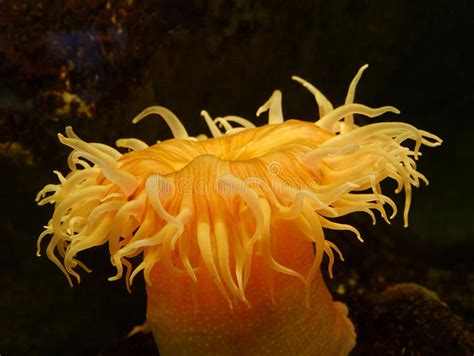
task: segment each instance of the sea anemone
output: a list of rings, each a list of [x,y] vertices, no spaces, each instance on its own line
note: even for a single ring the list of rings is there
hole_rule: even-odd
[[[257,112],[257,116],[268,110],[268,124],[258,127],[242,117],[229,116],[212,119],[206,111],[201,112],[213,137],[190,137],[178,118],[168,109],[158,106],[150,107],[133,119],[134,124],[151,114],[161,115],[170,128],[175,138],[149,146],[136,138],[117,140],[117,146],[129,149],[125,154],[104,144],[84,142],[67,126],[65,136],[58,134],[60,142],[74,149],[67,160],[71,173],[65,177],[58,172],[59,184],[48,184],[37,196],[38,204],[55,203],[53,216],[38,240],[38,256],[43,237],[52,235],[45,253],[63,272],[72,286],[72,276],[81,282],[76,267],[91,271],[75,257],[79,252],[108,243],[111,262],[118,272],[108,280],[118,280],[124,273],[128,289],[139,271],[143,271],[148,295],[146,328],[151,329],[161,353],[165,355],[186,354],[270,354],[345,355],[354,347],[356,335],[344,304],[332,301],[319,268],[326,255],[330,277],[336,254],[342,260],[342,255],[335,243],[325,238],[324,229],[351,231],[362,241],[359,231],[353,226],[337,222],[337,218],[353,212],[366,212],[375,221],[375,211],[387,222],[398,212],[395,203],[382,192],[380,182],[390,177],[398,184],[395,193],[405,191],[404,221],[406,226],[413,187],[429,181],[415,168],[421,145],[438,146],[442,141],[436,136],[406,123],[382,122],[359,127],[354,122],[354,113],[374,117],[388,112],[399,113],[395,107],[372,108],[353,102],[357,84],[367,64],[358,71],[350,85],[345,104],[334,109],[330,101],[315,87],[299,77],[292,77],[314,94],[321,118],[315,122],[284,120],[281,106],[282,94],[277,90]],[[142,254],[141,263],[134,267],[129,259]],[[412,148],[403,145],[410,140],[415,141]],[[391,215],[387,214],[385,206],[391,206]]]

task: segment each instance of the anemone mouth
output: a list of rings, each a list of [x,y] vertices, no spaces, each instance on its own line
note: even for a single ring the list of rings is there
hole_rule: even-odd
[[[143,169],[152,173],[157,173],[165,175],[178,171],[207,155],[216,157],[223,161],[232,161],[249,162],[269,155],[288,154],[295,156],[303,152],[307,152],[317,147],[333,135],[320,128],[312,123],[298,120],[288,120],[279,124],[271,124],[261,127],[251,128],[224,136],[208,138],[197,141],[186,139],[174,139],[160,142],[148,148],[146,154],[140,150],[126,153],[119,159],[119,164],[126,170],[132,170],[128,167],[137,167],[142,161]],[[288,136],[288,132],[293,133]]]
[[[349,230],[362,240],[357,228],[334,221],[338,217],[355,212],[366,212],[375,221],[374,210],[387,222],[397,213],[395,202],[381,192],[380,182],[388,178],[397,181],[396,193],[405,190],[406,201],[404,215],[406,225],[411,198],[411,187],[428,180],[415,168],[421,144],[434,147],[442,143],[437,136],[404,123],[386,122],[359,127],[354,123],[353,114],[361,114],[372,117],[388,112],[399,113],[394,107],[370,108],[353,102],[356,86],[365,67],[359,71],[350,85],[345,105],[335,109],[319,90],[299,77],[293,77],[314,95],[322,118],[314,123],[297,120],[284,121],[281,106],[281,93],[277,90],[256,113],[269,112],[268,124],[258,128],[244,118],[229,116],[212,120],[207,112],[201,112],[214,138],[189,137],[183,125],[171,111],[162,107],[149,107],[132,121],[137,122],[149,114],[162,115],[176,138],[150,146],[137,139],[120,139],[116,145],[133,150],[124,154],[105,144],[84,142],[68,127],[65,136],[59,135],[61,142],[73,148],[68,160],[71,171],[65,178],[58,172],[59,184],[46,186],[37,196],[38,204],[55,203],[54,215],[38,239],[38,255],[42,239],[47,235],[53,235],[46,250],[48,256],[64,273],[72,285],[70,275],[81,281],[75,268],[79,266],[89,271],[76,257],[79,252],[99,245],[108,244],[112,263],[117,269],[117,275],[108,279],[115,280],[126,274],[127,285],[131,284],[137,273],[143,270],[147,283],[151,283],[150,274],[156,264],[164,266],[170,274],[196,281],[205,270],[231,307],[234,299],[248,303],[245,290],[252,273],[252,262],[257,256],[264,261],[270,274],[281,273],[299,279],[308,287],[319,268],[324,255],[328,256],[330,276],[336,253],[342,260],[342,254],[334,243],[325,239],[324,229]],[[309,250],[316,246],[313,262],[302,270],[294,270],[276,257],[275,248],[279,227],[284,222],[287,229],[299,233],[287,235],[286,239],[302,239]],[[133,269],[130,259],[143,253],[143,261]],[[403,145],[409,139],[415,142],[414,150]],[[387,205],[393,209],[390,218],[385,209]]]
[[[299,152],[312,149],[323,143],[332,135],[310,122],[306,122],[298,120],[287,120],[277,124],[269,124],[261,127],[251,128],[228,135],[209,139],[202,142],[202,149],[209,154],[213,154],[224,160],[235,161],[246,161],[273,153],[280,152]],[[288,134],[291,131],[292,135]]]

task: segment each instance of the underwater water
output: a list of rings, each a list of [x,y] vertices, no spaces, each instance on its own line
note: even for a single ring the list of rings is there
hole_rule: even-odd
[[[470,106],[474,98],[471,85],[473,56],[469,43],[472,7],[468,2],[422,1],[353,2],[342,0],[329,2],[304,0],[291,5],[279,0],[268,6],[247,1],[160,1],[156,2],[64,1],[33,2],[12,0],[0,3],[0,159],[1,163],[0,264],[0,355],[109,355],[156,354],[152,336],[139,334],[127,339],[128,331],[145,321],[146,298],[143,277],[139,276],[128,294],[123,280],[108,283],[107,278],[115,274],[105,246],[81,253],[81,257],[93,270],[93,274],[81,273],[82,283],[70,289],[64,276],[46,256],[36,258],[36,241],[54,208],[37,206],[33,198],[43,186],[56,180],[53,169],[67,174],[67,159],[70,149],[59,143],[57,135],[70,125],[85,140],[110,144],[123,137],[137,137],[149,144],[172,137],[164,121],[150,118],[134,126],[130,120],[146,106],[161,104],[176,113],[192,136],[209,132],[199,112],[205,108],[213,116],[238,115],[260,124],[254,113],[276,88],[282,90],[284,117],[313,121],[318,117],[313,97],[289,79],[294,74],[310,80],[336,104],[343,104],[349,81],[362,64],[370,64],[358,88],[356,101],[375,107],[390,104],[400,109],[400,116],[388,114],[376,119],[355,118],[365,125],[373,120],[406,122],[440,136],[445,141],[441,147],[424,149],[418,167],[431,183],[414,190],[408,229],[404,229],[400,212],[389,227],[380,219],[375,228],[367,216],[349,216],[344,220],[359,227],[365,241],[363,245],[347,233],[330,232],[329,236],[343,251],[346,261],[335,263],[333,279],[325,278],[335,299],[346,302],[359,337],[352,355],[461,355],[474,353],[474,301],[472,179],[474,152]],[[383,189],[394,190],[391,182]]]

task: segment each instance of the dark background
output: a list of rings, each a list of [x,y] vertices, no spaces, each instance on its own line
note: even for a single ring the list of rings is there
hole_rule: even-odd
[[[454,271],[457,265],[472,266],[473,237],[473,191],[471,171],[474,164],[472,110],[473,98],[473,4],[467,1],[320,1],[316,0],[259,2],[244,0],[222,1],[216,0],[119,2],[91,1],[48,1],[42,2],[0,1],[0,164],[1,169],[0,242],[0,353],[8,355],[77,355],[94,354],[117,339],[123,338],[132,327],[145,321],[145,298],[143,282],[135,283],[132,294],[128,294],[123,282],[108,283],[106,278],[114,274],[104,248],[84,253],[83,258],[94,271],[92,275],[84,275],[81,285],[71,289],[58,269],[46,257],[36,258],[36,239],[52,213],[52,207],[35,207],[34,196],[46,183],[55,182],[54,169],[67,173],[65,160],[70,150],[58,143],[56,134],[70,124],[84,140],[111,144],[120,137],[137,137],[149,143],[171,137],[168,128],[157,118],[146,119],[137,126],[131,124],[131,118],[148,105],[157,104],[168,107],[179,116],[192,136],[208,130],[199,114],[205,108],[213,117],[233,114],[246,117],[257,123],[255,112],[276,87],[283,90],[284,117],[315,120],[317,111],[312,96],[290,78],[294,73],[312,82],[337,106],[343,103],[350,80],[362,64],[371,64],[358,87],[357,101],[370,106],[395,105],[403,113],[398,117],[387,115],[379,120],[400,119],[444,138],[444,145],[435,149],[425,148],[418,169],[427,175],[431,184],[416,191],[410,215],[410,228],[403,230],[400,215],[394,220],[391,236],[382,236],[392,248],[420,259],[437,270]],[[472,293],[474,289],[474,276],[470,270],[459,281],[468,292],[463,307],[456,310],[467,321],[473,321]],[[351,267],[351,258],[336,267],[342,271]],[[370,233],[377,239],[377,228]]]

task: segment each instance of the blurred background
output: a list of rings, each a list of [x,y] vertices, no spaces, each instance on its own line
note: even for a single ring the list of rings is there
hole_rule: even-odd
[[[136,137],[148,143],[172,137],[170,131],[160,119],[149,118],[134,126],[130,120],[147,105],[160,104],[174,111],[192,135],[208,132],[199,112],[205,108],[212,116],[239,115],[258,123],[254,112],[277,88],[282,90],[284,117],[315,121],[318,112],[310,93],[289,78],[296,74],[315,84],[335,105],[342,105],[350,81],[360,66],[366,63],[370,65],[358,87],[356,101],[371,106],[394,105],[403,112],[399,117],[387,115],[376,119],[404,121],[443,137],[444,145],[436,149],[425,148],[418,168],[430,179],[430,186],[415,190],[408,229],[403,229],[400,215],[389,228],[382,223],[374,229],[364,220],[360,221],[366,240],[364,247],[355,242],[343,247],[347,262],[337,265],[338,274],[356,276],[356,285],[333,282],[330,287],[343,298],[380,291],[392,283],[415,282],[434,290],[462,321],[464,330],[472,330],[474,305],[472,175],[474,159],[472,106],[474,102],[472,36],[472,2],[439,0],[421,1],[316,0],[257,2],[246,0],[204,0],[116,1],[94,0],[0,1],[0,197],[0,355],[92,355],[112,349],[134,326],[145,322],[145,293],[141,278],[129,295],[123,281],[111,283],[106,279],[115,273],[104,248],[84,253],[83,258],[94,271],[92,275],[84,275],[81,285],[71,289],[61,272],[46,257],[36,258],[36,239],[53,212],[51,206],[39,208],[33,203],[36,192],[56,179],[52,169],[67,173],[66,159],[70,150],[57,141],[57,134],[70,124],[83,139],[113,145],[117,138]],[[403,345],[393,345],[393,355],[400,354]],[[358,345],[353,354],[369,352]],[[358,123],[369,123],[361,117]]]

